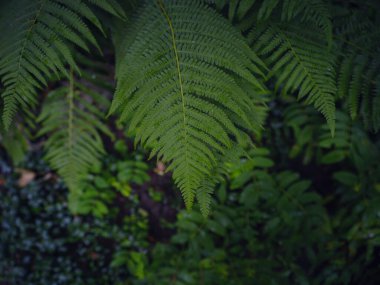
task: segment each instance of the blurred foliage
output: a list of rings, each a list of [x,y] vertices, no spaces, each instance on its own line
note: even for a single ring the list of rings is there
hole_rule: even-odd
[[[120,163],[128,163],[128,160],[115,162],[111,159],[103,162],[105,167],[111,166],[110,172],[102,172],[101,177],[95,173],[89,177],[88,184],[80,200],[81,212],[77,215],[72,215],[68,209],[67,190],[57,178],[41,161],[41,155],[34,154],[35,158],[30,156],[22,167],[36,173],[36,178],[23,188],[18,187],[21,178],[14,174],[8,174],[6,184],[1,187],[0,207],[1,211],[0,270],[0,284],[45,285],[73,284],[71,285],[125,284],[123,280],[133,277],[139,277],[143,274],[141,254],[148,245],[147,240],[147,213],[140,208],[136,194],[131,191],[127,193],[118,186],[114,185],[113,173],[119,173],[116,165]],[[125,186],[134,179],[147,179],[147,173],[143,175],[134,177],[128,177],[123,182]],[[122,200],[124,208],[119,208],[112,206],[119,195]]]

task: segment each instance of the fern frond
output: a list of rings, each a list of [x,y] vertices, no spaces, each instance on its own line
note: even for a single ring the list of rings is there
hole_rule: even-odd
[[[380,35],[377,29],[376,23],[371,22],[369,19],[361,23],[356,23],[358,17],[362,15],[362,10],[344,17],[337,18],[339,24],[336,31],[337,37],[337,42],[340,47],[340,51],[339,64],[337,68],[338,72],[337,82],[338,86],[338,97],[346,101],[352,119],[356,119],[359,116],[362,120],[366,128],[377,132],[380,128],[377,116],[378,103],[380,94],[377,87],[378,81],[378,75],[380,71],[380,51],[378,43],[380,42]]]
[[[335,57],[327,48],[325,44],[324,38],[316,33],[311,33],[308,28],[302,28],[288,24],[284,25],[278,24],[264,24],[257,27],[250,33],[249,38],[254,50],[261,56],[263,56],[271,69],[269,77],[276,76],[276,89],[281,88],[283,92],[298,92],[300,98],[307,97],[306,102],[314,105],[325,117],[332,133],[334,132],[335,118],[335,93],[336,93],[334,64]]]
[[[263,64],[250,49],[240,34],[223,19],[200,1],[159,1],[144,5],[139,13],[139,17],[133,23],[129,23],[131,29],[141,28],[138,34],[127,38],[128,46],[123,58],[119,58],[117,73],[118,82],[117,89],[110,112],[121,111],[121,121],[128,120],[130,132],[136,134],[136,141],[140,141],[145,146],[152,149],[152,154],[169,163],[168,170],[173,170],[173,178],[181,190],[187,207],[191,208],[196,193],[202,182],[210,176],[214,168],[218,163],[218,156],[223,154],[233,146],[234,142],[244,137],[244,130],[251,129],[250,113],[254,108],[254,102],[243,88],[234,80],[236,76],[249,82],[257,90],[263,90],[261,80]]]
[[[37,121],[43,125],[37,136],[49,135],[44,145],[46,152],[45,158],[64,180],[72,193],[80,191],[84,179],[91,168],[100,164],[100,159],[104,152],[101,134],[102,133],[112,136],[107,127],[103,122],[103,112],[98,108],[100,95],[93,92],[83,92],[87,91],[86,87],[75,83],[71,74],[69,86],[65,86],[53,91],[49,94]]]
[[[319,29],[324,32],[327,41],[331,44],[332,40],[332,28],[333,30],[331,10],[328,1],[322,0],[247,0],[213,0],[208,1],[215,4],[217,9],[221,10],[228,5],[228,17],[232,22],[235,18],[239,22],[239,26],[243,27],[247,25],[250,26],[265,21],[288,22],[296,20],[300,23],[305,23]]]
[[[1,11],[3,16],[0,29],[0,78],[5,89],[1,95],[4,101],[4,105],[2,117],[6,127],[8,127],[19,107],[28,109],[36,103],[36,91],[47,85],[47,81],[54,75],[67,74],[66,68],[68,64],[75,70],[79,70],[72,56],[72,46],[77,46],[87,50],[89,43],[97,47],[97,42],[87,24],[88,22],[101,29],[101,24],[89,7],[88,3],[94,3],[108,11],[119,14],[119,10],[112,1],[96,1],[92,0],[82,1],[47,0],[13,0],[3,6]]]
[[[376,103],[378,102],[380,95],[378,88],[378,75],[380,71],[380,55],[374,55],[357,53],[359,54],[352,54],[343,59],[339,68],[338,85],[339,96],[347,100],[350,113],[352,119],[355,119],[359,114],[364,123],[365,127],[376,132],[380,129],[378,122],[376,110],[378,106]]]

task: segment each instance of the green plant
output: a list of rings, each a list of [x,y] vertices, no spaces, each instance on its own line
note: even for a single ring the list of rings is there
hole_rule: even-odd
[[[37,135],[40,136],[49,135],[45,143],[47,150],[45,158],[50,164],[65,180],[68,186],[72,191],[74,197],[83,187],[82,183],[86,177],[88,169],[92,167],[96,167],[100,165],[100,159],[105,153],[100,133],[101,132],[112,137],[112,134],[104,123],[102,113],[96,106],[105,103],[100,94],[93,92],[88,92],[84,86],[78,86],[74,85],[74,79],[71,73],[68,87],[64,86],[49,93],[38,119],[42,126]]]
[[[79,213],[74,216],[69,210],[70,202],[67,189],[62,182],[58,181],[49,168],[42,161],[41,153],[33,153],[28,155],[28,161],[22,164],[27,170],[36,174],[34,180],[30,181],[28,185],[23,187],[19,186],[19,176],[15,173],[8,173],[6,185],[0,186],[1,199],[0,204],[0,282],[5,284],[48,285],[64,285],[68,284],[83,285],[104,285],[113,284],[122,285],[125,279],[142,278],[144,264],[138,258],[147,246],[148,222],[146,213],[139,205],[136,193],[130,193],[128,197],[123,196],[123,206],[114,207],[119,192],[110,184],[110,174],[105,171],[112,165],[115,158],[105,161],[96,176],[98,179],[90,178],[86,179],[85,196],[80,199],[81,205]],[[98,196],[89,196],[92,186]],[[99,179],[106,181],[105,185],[100,185]],[[124,259],[119,258],[124,252]],[[128,214],[123,210],[128,208]]]
[[[110,134],[104,123],[109,121],[105,117],[109,104],[108,117],[116,114],[132,136],[155,156],[166,164],[183,196],[187,207],[192,207],[195,196],[199,201],[204,215],[208,214],[212,190],[218,181],[213,179],[239,147],[246,148],[260,136],[267,112],[266,104],[278,97],[294,97],[313,106],[325,116],[331,136],[338,131],[335,107],[342,106],[341,112],[349,112],[353,121],[359,115],[368,130],[378,131],[380,123],[378,25],[377,0],[348,1],[316,0],[207,1],[195,0],[119,1],[115,0],[99,1],[24,0],[2,2],[1,7],[0,35],[0,66],[4,145],[12,124],[24,124],[31,133],[40,126],[28,126],[38,112],[43,134],[48,136],[45,145],[47,157],[53,168],[61,174],[74,196],[83,188],[82,184],[92,165],[98,163],[103,149],[102,132]],[[87,86],[85,93],[79,85],[86,76],[83,61],[91,63],[99,51],[115,57],[116,95],[92,96],[98,93],[98,86]],[[105,36],[112,36],[113,44],[103,40]],[[52,113],[59,108],[67,115]],[[80,50],[88,52],[80,61]],[[49,89],[49,97],[39,91]]]
[[[0,71],[4,88],[2,95],[4,101],[3,116],[4,125],[8,128],[19,106],[26,110],[36,104],[36,89],[40,89],[48,84],[49,79],[54,75],[60,76],[62,74],[69,76],[65,66],[69,65],[79,71],[78,67],[73,58],[72,51],[69,44],[73,44],[85,50],[89,50],[88,43],[96,46],[100,49],[93,34],[84,21],[88,21],[102,31],[100,21],[89,8],[88,4],[98,6],[115,15],[123,11],[115,1],[88,1],[84,2],[51,0],[41,1],[11,1],[3,2],[1,8],[2,22],[0,23],[2,36]]]

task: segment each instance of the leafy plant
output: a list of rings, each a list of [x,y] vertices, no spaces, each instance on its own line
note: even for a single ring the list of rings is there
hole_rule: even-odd
[[[99,20],[89,8],[88,4],[96,5],[113,14],[118,15],[123,11],[115,1],[87,1],[83,2],[52,0],[36,1],[25,0],[21,1],[11,1],[3,2],[1,9],[2,14],[0,26],[2,43],[0,50],[0,68],[1,80],[4,87],[2,95],[4,101],[3,116],[5,127],[9,126],[19,106],[26,110],[37,103],[35,96],[36,90],[46,86],[52,75],[64,74],[70,76],[64,65],[69,65],[74,69],[79,70],[73,58],[71,45],[73,44],[89,52],[88,43],[98,47],[97,41],[85,22],[86,20],[101,30],[102,28]]]
[[[97,197],[83,196],[80,200],[81,204],[80,211],[74,216],[68,209],[68,190],[63,183],[57,180],[45,163],[43,163],[41,153],[37,152],[28,155],[28,161],[20,165],[35,174],[35,179],[30,181],[26,186],[20,188],[18,175],[14,173],[8,174],[6,184],[0,186],[0,192],[2,196],[0,203],[0,282],[15,284],[40,285],[64,285],[68,284],[83,285],[92,285],[123,284],[125,279],[133,279],[137,276],[141,276],[144,264],[137,258],[147,246],[148,225],[147,214],[142,210],[134,192],[124,198],[122,206],[115,207],[118,191],[109,183],[105,187],[90,179],[85,181],[87,194],[92,186],[96,191]],[[107,160],[101,167],[97,177],[102,180],[110,177],[106,172],[113,160]],[[123,250],[128,252],[127,261],[120,262],[120,256]],[[2,164],[6,162],[1,159]]]
[[[196,204],[193,210],[183,209],[172,191],[174,185],[161,183],[170,177],[162,171],[165,166],[161,161],[155,166],[144,161],[148,155],[139,149],[133,151],[129,140],[125,142],[123,133],[116,131],[119,138],[108,151],[100,166],[92,167],[87,175],[79,200],[79,211],[74,215],[68,211],[68,190],[42,159],[41,152],[33,152],[15,169],[5,161],[5,155],[1,151],[0,168],[0,228],[0,282],[19,284],[56,284],[95,285],[122,284],[147,285],[160,283],[167,284],[319,284],[374,285],[379,283],[378,255],[380,251],[380,226],[378,217],[380,197],[379,137],[367,133],[360,120],[352,124],[348,114],[337,112],[336,136],[331,138],[329,128],[323,122],[323,118],[311,107],[287,97],[273,100],[275,106],[269,114],[270,123],[257,139],[255,148],[247,146],[245,152],[234,153],[238,158],[225,163],[217,172],[226,179],[213,178],[211,189],[215,195],[210,196],[211,209],[207,219],[199,212]],[[346,153],[343,159],[326,163],[323,158],[338,149]],[[299,152],[289,152],[295,145],[300,145]],[[166,221],[168,212],[174,217]],[[25,179],[30,173],[34,174],[31,179]],[[303,134],[308,137],[304,145]]]
[[[53,91],[49,96],[39,116],[38,121],[42,122],[42,127],[37,135],[42,136],[48,134],[50,135],[45,144],[47,151],[46,158],[53,168],[57,170],[72,191],[73,200],[83,186],[82,183],[86,176],[88,169],[100,165],[100,159],[105,153],[101,137],[100,132],[112,136],[108,128],[103,122],[102,112],[95,107],[103,102],[101,95],[94,92],[86,92],[87,97],[84,97],[82,92],[86,90],[85,86],[77,89],[75,88],[73,75],[71,75],[68,87],[62,87]]]
[[[228,161],[240,159],[241,154],[260,139],[268,110],[277,109],[271,103],[279,99],[296,97],[303,104],[312,105],[325,116],[330,134],[338,149],[341,138],[341,113],[348,113],[352,116],[343,123],[349,126],[359,116],[369,131],[376,132],[380,129],[379,90],[378,3],[374,0],[361,1],[302,0],[226,0],[216,1],[212,0],[102,1],[23,0],[1,2],[0,23],[0,65],[3,129],[5,139],[12,122],[33,133],[42,126],[41,134],[49,138],[44,142],[49,163],[64,179],[75,197],[82,190],[82,182],[89,173],[91,164],[97,164],[101,158],[104,142],[108,140],[115,116],[133,138],[166,165],[182,194],[187,207],[191,208],[195,197],[200,202],[202,214],[209,215],[211,195]],[[97,84],[87,85],[85,92],[80,84],[89,79],[83,61],[90,63],[99,57],[98,52],[103,52],[105,61],[90,66],[90,71],[108,63],[107,73],[112,75],[115,69],[116,89],[113,97],[99,92]],[[327,164],[334,163],[347,157],[349,144],[320,158]],[[317,124],[315,119],[303,122],[310,135],[310,126]],[[47,93],[56,95],[55,99],[42,100]],[[36,114],[40,119],[37,125],[22,122],[34,122]],[[325,142],[330,140],[322,130],[321,139]],[[292,100],[281,102],[291,108]],[[300,148],[309,143],[305,139]],[[52,112],[59,109],[64,113]],[[298,150],[293,149],[295,157]]]

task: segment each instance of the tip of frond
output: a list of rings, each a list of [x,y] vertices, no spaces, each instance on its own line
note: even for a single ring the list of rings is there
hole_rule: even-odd
[[[113,114],[114,114],[119,107],[119,104],[116,103],[115,98],[114,98],[111,103],[111,106],[110,106],[108,111],[106,115],[106,118],[108,118]]]
[[[14,106],[9,106],[9,105],[2,109],[3,113],[1,119],[2,119],[2,123],[4,131],[9,131],[10,127],[11,126],[13,121],[14,115],[16,111],[15,108],[16,108],[15,104]]]
[[[324,115],[326,119],[328,127],[329,127],[332,138],[333,137],[335,136],[336,120],[336,114],[335,103],[332,107],[332,108],[325,112],[322,112]]]
[[[118,15],[121,20],[126,21],[128,20],[128,17],[124,10],[125,9],[120,9],[122,10],[118,11]]]
[[[184,200],[185,206],[187,210],[191,210],[193,206],[194,202],[194,191],[191,189],[181,189],[182,196]]]
[[[335,129],[330,129],[331,137],[334,138],[335,136]]]
[[[330,121],[329,119],[327,123],[330,130],[330,132],[333,139],[335,135],[335,119],[331,119]]]
[[[192,210],[194,202],[194,199],[188,199],[184,197],[185,206],[187,210]]]
[[[107,119],[115,112],[110,109],[105,116],[106,120]]]
[[[213,186],[209,185],[205,185],[202,187],[198,188],[197,193],[197,200],[199,204],[201,213],[206,219],[209,216],[210,212],[211,199],[211,195],[213,192]]]
[[[201,205],[200,203],[200,211],[202,215],[204,218],[208,218],[209,214],[210,214],[210,205],[206,206],[206,207]]]

